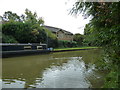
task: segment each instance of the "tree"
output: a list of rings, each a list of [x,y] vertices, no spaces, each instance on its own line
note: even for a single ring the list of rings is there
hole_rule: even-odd
[[[3,26],[2,28],[3,38],[2,38],[4,43],[17,43],[15,42],[22,43],[47,43],[48,41],[48,46],[51,47],[55,47],[59,46],[57,44],[57,37],[48,30],[47,30],[43,27],[44,21],[40,16],[40,18],[38,17],[36,12],[32,13],[30,10],[26,9],[25,11],[25,15],[23,14],[20,16],[17,15],[17,14],[10,11],[5,12],[2,18],[3,18]]]
[[[3,17],[3,21],[12,21],[10,20],[15,21],[20,21],[20,17],[15,13],[10,12],[12,11],[8,11],[4,13]]]
[[[56,35],[54,34],[49,30],[45,28],[44,29],[46,33],[46,42],[48,45],[48,47],[54,47],[52,48],[58,47],[58,40]]]
[[[32,31],[31,26],[29,23],[15,22],[5,22],[7,23],[3,24],[2,28],[2,32],[5,36],[9,35],[7,36],[12,36],[13,37],[20,43],[27,43],[34,42],[34,41],[36,37],[35,38],[33,33],[32,35]]]
[[[33,24],[37,24],[41,25],[45,23],[44,22],[42,18],[41,17],[39,18],[37,17],[37,13],[36,12],[32,13],[30,10],[26,9],[25,11],[26,17],[25,16],[25,21]]]
[[[105,54],[107,58],[107,62],[103,58],[103,62],[107,68],[110,72],[108,75],[109,79],[106,78],[106,85],[105,83],[104,87],[110,87],[108,86],[114,87],[118,87],[118,77],[116,76],[120,75],[120,73],[118,71],[118,63],[120,63],[120,17],[119,19],[120,13],[120,2],[106,2],[108,3],[102,2],[81,2],[77,1],[74,6],[71,12],[72,13],[76,13],[74,14],[80,13],[84,13],[82,14],[86,17],[91,16],[92,18],[90,22],[90,29],[85,29],[85,34],[91,36],[95,37],[94,38],[97,42],[97,44],[103,47],[105,51]],[[92,34],[91,32],[92,29]],[[111,83],[113,84],[110,84]]]
[[[106,3],[102,2],[76,2],[74,6],[72,11],[76,13],[81,12],[83,12],[84,16],[90,16],[91,14],[92,18],[92,19],[90,23],[90,27],[91,27],[93,28],[87,31],[87,32],[91,30],[93,30],[92,33],[94,33],[96,37],[95,38],[98,42],[99,40],[99,44],[105,47],[111,47],[112,45],[113,51],[118,52],[115,54],[119,54],[120,52],[118,49],[120,44],[119,38],[120,40],[120,34],[119,36],[120,32],[119,33],[120,26],[120,22],[119,18],[120,14],[120,2],[115,3],[111,2]]]
[[[77,33],[73,36],[73,40],[77,42],[78,46],[82,46],[83,44],[84,35],[82,35],[78,33]]]
[[[12,36],[10,35],[6,35],[2,34],[2,42],[5,43],[18,43],[16,39]]]
[[[33,13],[27,9],[26,8],[25,14],[27,15],[23,15],[19,16],[15,13],[13,13],[10,11],[5,12],[2,18],[3,18],[3,24],[2,31],[4,32],[2,32],[4,35],[4,37],[9,36],[13,37],[20,43],[31,43],[29,42],[34,43],[39,42],[44,40],[46,40],[42,38],[42,39],[39,37],[44,37],[43,35],[45,34],[40,34],[46,32],[41,30],[43,30],[41,26],[39,25],[44,23],[44,21],[42,19],[38,18],[37,19],[37,14],[35,13]],[[5,42],[9,41],[7,40],[8,41],[3,41]],[[4,40],[6,40],[5,38]]]
[[[83,42],[85,46],[101,46],[97,39],[94,37],[97,37],[95,31],[94,33],[94,28],[95,27],[91,26],[90,22],[88,25],[87,23],[84,29],[84,38]]]

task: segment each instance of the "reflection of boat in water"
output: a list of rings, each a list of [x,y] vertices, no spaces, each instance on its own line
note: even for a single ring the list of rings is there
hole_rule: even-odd
[[[18,43],[0,43],[0,46],[2,46],[2,57],[6,57],[15,56],[23,55],[36,54],[47,53],[51,51],[49,50],[47,50],[47,45],[46,44],[42,44],[30,43],[26,44],[25,42],[24,44]]]

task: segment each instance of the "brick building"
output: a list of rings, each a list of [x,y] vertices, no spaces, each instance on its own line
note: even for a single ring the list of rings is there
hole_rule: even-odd
[[[45,28],[49,30],[57,36],[58,40],[64,40],[69,41],[73,41],[73,34],[71,32],[64,30],[63,29],[50,26],[44,26]]]

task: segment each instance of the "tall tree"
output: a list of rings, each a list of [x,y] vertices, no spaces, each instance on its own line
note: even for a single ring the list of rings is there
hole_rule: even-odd
[[[87,32],[85,30],[85,34],[89,34],[89,35],[93,36],[97,43],[98,44],[103,47],[106,52],[107,62],[103,58],[104,62],[102,63],[105,63],[108,70],[110,70],[109,77],[109,79],[106,79],[106,83],[105,87],[118,87],[118,77],[116,77],[120,74],[118,70],[118,63],[120,63],[120,17],[119,19],[120,13],[120,2],[88,2],[83,2],[77,1],[74,6],[71,12],[72,13],[76,13],[74,14],[80,13],[84,13],[82,14],[86,17],[91,16],[92,18],[90,22],[92,29],[92,34],[90,33],[88,33],[89,29]]]
[[[15,21],[20,21],[20,17],[15,13],[10,12],[12,11],[8,11],[4,13],[3,17],[3,21],[12,21],[10,20]]]
[[[41,33],[45,32],[40,25],[41,24],[42,24],[45,22],[41,19],[37,18],[37,14],[36,13],[32,13],[30,10],[26,9],[25,14],[27,15],[23,15],[19,16],[15,13],[13,13],[10,11],[5,12],[2,18],[3,18],[3,28],[2,26],[4,36],[3,38],[3,42],[8,42],[4,40],[7,40],[6,37],[10,37],[9,36],[14,38],[16,38],[12,40],[8,40],[11,42],[15,42],[17,41],[13,41],[16,39],[18,42],[23,43],[34,42],[32,43],[39,42],[41,41],[39,40],[44,41],[40,39],[40,37],[44,37],[42,33],[41,35]]]
[[[36,12],[32,13],[30,10],[26,9],[25,12],[26,16],[25,21],[33,24],[37,24],[41,25],[45,23],[44,22],[42,18],[41,17],[39,18],[37,17],[37,13]]]
[[[17,15],[17,14],[10,11],[5,12],[2,18],[3,18],[3,23],[4,21],[2,28],[3,37],[2,38],[2,42],[7,43],[18,43],[16,42],[21,43],[47,43],[47,40],[49,44],[47,45],[50,47],[54,47],[58,46],[55,44],[57,44],[57,40],[56,36],[49,31],[50,30],[45,30],[45,29],[42,25],[44,24],[44,20],[40,17],[40,18],[38,17],[36,12],[34,12],[34,13],[27,9],[25,10],[25,14],[23,14],[20,16]]]

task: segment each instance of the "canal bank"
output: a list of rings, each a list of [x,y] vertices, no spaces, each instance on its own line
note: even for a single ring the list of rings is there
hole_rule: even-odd
[[[61,52],[70,51],[74,51],[85,50],[98,49],[100,47],[76,47],[74,48],[63,48],[59,49],[61,48],[57,49],[55,49],[51,52]]]
[[[49,48],[50,49],[45,49],[39,50],[35,49],[31,50],[33,49],[25,50],[14,50],[10,51],[12,50],[8,51],[2,51],[2,57],[5,58],[12,57],[21,56],[34,55],[43,54],[47,54],[53,52],[53,53],[56,52],[61,52],[74,51],[86,50],[97,49],[99,48],[97,47],[78,47],[80,48],[77,47],[75,48],[63,48],[59,49],[61,48],[57,49],[53,49]]]

